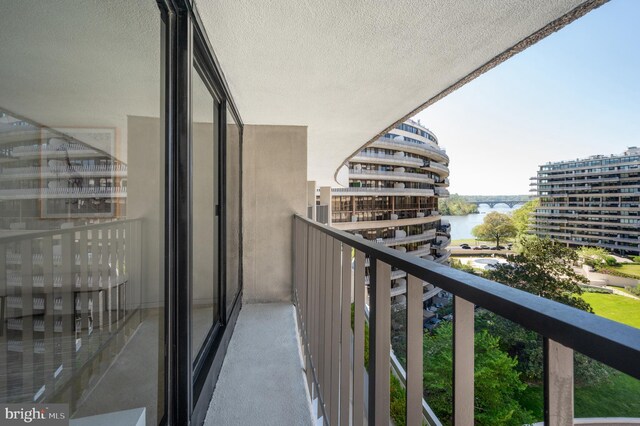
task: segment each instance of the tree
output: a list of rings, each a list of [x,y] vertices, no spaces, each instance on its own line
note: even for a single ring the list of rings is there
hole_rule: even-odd
[[[598,247],[582,247],[577,250],[578,257],[586,264],[592,267],[597,267],[601,264],[606,262],[607,257],[610,257],[609,252],[602,248]]]
[[[488,278],[513,287],[590,312],[592,312],[590,305],[579,297],[582,293],[581,285],[589,282],[585,277],[576,273],[573,269],[572,264],[578,261],[578,255],[576,251],[547,238],[532,237],[521,240],[522,250],[519,254],[509,256],[507,264],[499,264],[486,273]]]
[[[482,224],[478,225],[472,229],[472,233],[476,238],[484,240],[496,240],[496,246],[500,246],[500,240],[504,238],[516,237],[516,229],[510,216],[509,215],[496,212],[491,212],[486,215]]]
[[[475,389],[475,425],[520,425],[533,422],[531,414],[519,404],[517,399],[520,393],[526,389],[526,385],[522,382],[515,368],[517,361],[509,356],[499,348],[499,340],[485,331],[475,333],[474,381]],[[423,381],[426,401],[444,424],[450,423],[452,415],[452,323],[445,323],[436,328],[433,335],[426,334],[423,341],[424,358]]]
[[[531,215],[536,209],[540,205],[540,201],[537,197],[536,199],[529,201],[519,208],[512,213],[512,220],[518,237],[526,234],[529,228],[531,220]]]
[[[443,215],[465,215],[478,212],[477,206],[474,204],[468,202],[461,196],[457,194],[452,194],[447,198],[441,198],[437,201],[439,201],[438,211]]]

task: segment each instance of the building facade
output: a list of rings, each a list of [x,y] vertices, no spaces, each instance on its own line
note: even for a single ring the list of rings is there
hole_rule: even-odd
[[[332,189],[331,224],[336,228],[345,230],[401,251],[444,264],[449,260],[450,224],[442,220],[438,210],[438,198],[448,196],[449,157],[439,145],[435,134],[417,121],[406,120],[351,158],[348,164],[349,187]],[[391,295],[395,303],[404,303],[406,299],[406,273],[396,269],[391,275],[392,286]],[[424,301],[438,294],[440,289],[424,282]]]
[[[533,221],[533,232],[539,236],[550,237],[573,247],[588,246],[597,246],[622,255],[640,255],[640,149],[632,146],[622,154],[606,156],[598,155],[583,159],[551,163],[541,165],[536,177],[532,178],[534,189],[540,199],[540,206],[535,211]]]

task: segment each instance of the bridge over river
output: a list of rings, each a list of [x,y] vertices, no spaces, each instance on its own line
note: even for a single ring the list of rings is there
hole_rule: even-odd
[[[504,204],[511,208],[515,207],[514,206],[523,204],[532,199],[532,197],[528,195],[490,195],[486,196],[482,195],[463,195],[461,196],[466,202],[478,205],[485,204],[492,208],[499,204]]]

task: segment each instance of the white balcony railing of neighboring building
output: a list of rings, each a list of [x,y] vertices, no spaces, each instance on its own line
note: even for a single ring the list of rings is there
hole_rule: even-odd
[[[415,149],[417,148],[430,154],[434,154],[438,156],[443,161],[448,162],[449,158],[444,150],[436,146],[429,144],[425,143],[421,143],[405,140],[394,139],[382,137],[372,144],[372,146],[384,147],[385,145],[394,147]]]
[[[373,159],[380,163],[381,162],[392,164],[410,165],[416,167],[422,167],[424,163],[424,160],[417,158],[409,157],[405,156],[393,155],[377,153],[365,152],[360,152],[350,160],[353,161],[359,161],[366,162]]]
[[[63,188],[42,188],[20,189],[8,189],[0,190],[0,200],[28,199],[43,198],[49,199],[60,198],[122,198],[127,196],[127,187],[85,187],[81,188],[71,187],[73,188],[65,187]]]
[[[364,187],[348,187],[346,188],[332,188],[332,193],[339,195],[354,195],[363,194],[392,195],[397,195],[395,194],[404,195],[429,196],[435,196],[434,189],[411,188],[386,188]]]
[[[355,179],[364,179],[369,176],[380,177],[386,177],[386,180],[392,180],[400,178],[407,178],[401,180],[407,180],[424,182],[434,184],[434,179],[425,174],[405,172],[372,170],[356,169],[349,169],[349,177]]]

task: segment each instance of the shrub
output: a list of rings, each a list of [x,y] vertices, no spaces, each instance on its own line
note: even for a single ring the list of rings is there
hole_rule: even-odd
[[[611,256],[607,256],[605,259],[606,264],[609,266],[617,266],[618,263],[615,258]]]
[[[640,256],[636,256],[632,257],[633,262],[636,263],[640,263]]]
[[[640,286],[631,286],[624,288],[630,293],[640,297]]]

